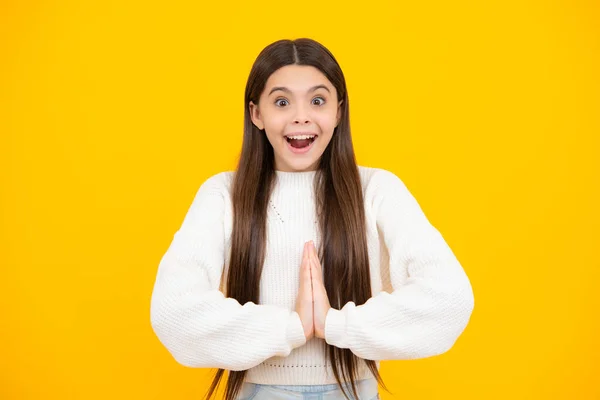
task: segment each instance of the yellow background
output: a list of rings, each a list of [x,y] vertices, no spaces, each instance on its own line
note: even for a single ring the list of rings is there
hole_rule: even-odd
[[[345,74],[349,90],[353,139],[360,164],[392,170],[403,179],[433,223],[443,234],[471,278],[476,304],[470,324],[451,351],[441,356],[411,361],[383,361],[382,374],[395,396],[382,392],[382,399],[600,399],[599,291],[600,197],[600,6],[595,1],[501,1],[367,2],[218,2],[214,4],[195,1],[3,1],[0,5],[0,302],[1,306],[0,399],[199,399],[215,370],[186,368],[176,363],[151,331],[148,306],[158,264],[179,226],[199,186],[209,175],[234,168],[241,144],[244,87],[252,63],[262,48],[280,38],[312,37],[333,51]]]

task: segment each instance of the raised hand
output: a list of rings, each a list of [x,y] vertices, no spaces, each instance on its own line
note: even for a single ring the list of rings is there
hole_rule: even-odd
[[[314,335],[319,338],[325,339],[325,320],[328,312],[331,307],[324,284],[322,267],[320,263],[316,249],[312,240],[309,245],[308,248],[305,244],[305,251],[308,250],[311,269],[313,309]]]
[[[296,302],[296,307],[295,311],[299,314],[304,329],[304,333],[307,341],[314,336],[313,309],[313,300],[311,272],[311,262],[308,242],[305,242],[300,274],[300,287]]]

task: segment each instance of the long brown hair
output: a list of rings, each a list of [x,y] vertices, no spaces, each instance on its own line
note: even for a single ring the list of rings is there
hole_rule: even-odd
[[[350,133],[348,97],[344,75],[334,56],[320,43],[308,38],[301,38],[294,40],[279,40],[265,47],[254,62],[246,86],[244,100],[244,133],[241,153],[232,186],[233,221],[229,270],[227,276],[227,296],[237,299],[241,305],[249,301],[259,304],[259,286],[265,253],[267,209],[268,201],[276,180],[273,149],[264,132],[253,124],[250,116],[249,101],[257,104],[269,76],[281,67],[292,64],[312,66],[320,70],[336,88],[338,100],[343,99],[340,121],[334,131],[330,142],[320,159],[315,178],[315,197],[322,242],[317,252],[324,268],[324,282],[331,306],[340,310],[349,300],[358,305],[364,304],[372,295],[371,286],[362,188]],[[350,382],[354,396],[358,398],[356,387],[359,358],[349,349],[343,349],[326,344],[325,356],[327,360],[333,359],[332,368],[337,382],[346,396],[342,381]],[[247,370],[229,371],[224,400],[234,400],[242,386]],[[218,386],[225,370],[219,368],[205,398],[210,399]],[[381,386],[387,390],[373,360],[365,360],[366,364]]]

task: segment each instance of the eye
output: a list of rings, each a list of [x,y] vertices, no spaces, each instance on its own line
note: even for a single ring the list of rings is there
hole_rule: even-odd
[[[320,99],[321,101],[321,103],[319,104],[316,105],[322,105],[326,102],[325,101],[322,97],[316,97],[312,100]]]
[[[324,98],[319,96],[320,97],[317,97],[313,98],[313,105],[321,106],[325,103],[325,99]],[[281,103],[282,101],[287,103],[287,99],[283,98],[279,98],[275,100],[275,105],[278,107],[282,107],[285,105]],[[319,103],[315,104],[314,101],[315,100],[319,100]]]
[[[287,100],[283,98],[280,98],[276,100],[275,103],[276,106],[281,107],[281,104],[278,102],[283,101],[287,102]]]

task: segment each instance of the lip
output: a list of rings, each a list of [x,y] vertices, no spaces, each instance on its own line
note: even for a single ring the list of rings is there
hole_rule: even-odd
[[[315,135],[315,137],[313,141],[309,145],[309,146],[299,149],[300,148],[295,148],[284,138],[285,141],[288,148],[292,153],[299,154],[303,154],[308,152],[312,148],[314,144],[318,139],[318,135]],[[291,135],[295,135],[299,133],[293,133],[295,134],[289,134]],[[303,134],[309,134],[307,133],[300,133]]]

